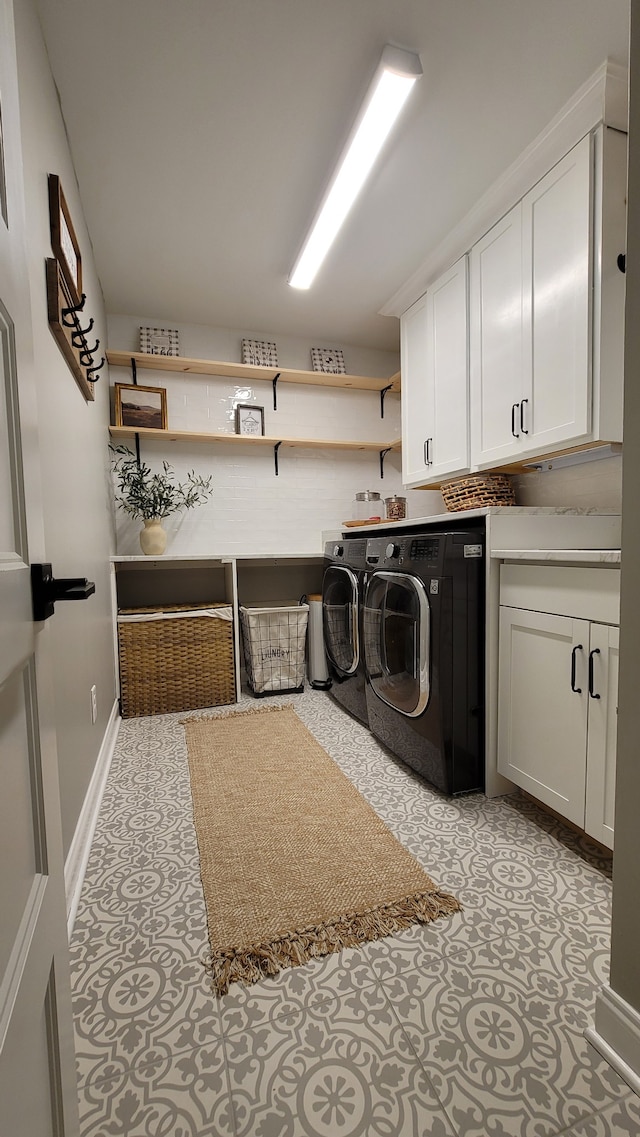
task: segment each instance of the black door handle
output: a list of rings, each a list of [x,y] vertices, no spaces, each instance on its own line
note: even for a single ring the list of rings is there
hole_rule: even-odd
[[[575,686],[576,672],[576,652],[583,649],[583,644],[575,645],[571,654],[571,690],[575,693],[582,693],[582,689]]]
[[[601,698],[600,694],[594,692],[594,664],[593,657],[598,654],[600,654],[600,649],[596,648],[591,650],[589,654],[588,667],[588,680],[589,696],[594,699],[599,699]]]
[[[33,615],[35,621],[40,622],[54,614],[54,605],[56,601],[79,600],[86,599],[95,592],[95,584],[84,578],[54,578],[51,564],[31,564],[31,576]]]
[[[515,421],[516,419],[516,408],[520,407],[517,402],[512,405],[511,420],[511,428],[513,437],[517,438],[520,436],[516,431]]]
[[[521,401],[520,408],[520,427],[521,433],[527,435],[530,431],[524,427],[524,408],[525,404],[528,404],[529,400],[525,398]]]

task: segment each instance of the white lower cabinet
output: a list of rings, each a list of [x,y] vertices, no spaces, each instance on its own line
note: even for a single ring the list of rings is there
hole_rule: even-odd
[[[618,627],[599,620],[616,619],[619,600],[619,573],[603,569],[514,565],[502,566],[499,656],[498,771],[605,845],[613,848],[618,664]]]

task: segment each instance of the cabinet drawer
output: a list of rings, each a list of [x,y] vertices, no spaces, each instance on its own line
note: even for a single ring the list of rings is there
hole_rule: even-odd
[[[507,562],[501,566],[500,585],[500,605],[560,615],[615,625],[619,624],[620,590],[620,569],[546,565],[511,564]]]

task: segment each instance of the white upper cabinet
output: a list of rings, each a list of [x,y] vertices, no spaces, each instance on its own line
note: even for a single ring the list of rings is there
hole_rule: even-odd
[[[470,262],[470,343],[471,389],[470,399],[472,463],[493,465],[511,457],[519,443],[521,403],[525,396],[523,368],[523,319],[522,208],[519,203],[472,248]]]
[[[523,453],[536,453],[588,435],[591,425],[591,356],[592,204],[592,139],[588,135],[527,194],[522,203],[523,265],[523,396],[520,409],[520,442]]]
[[[622,442],[622,415],[625,277],[617,263],[626,246],[626,134],[602,124],[573,147],[493,227],[473,244],[469,252],[468,339],[465,334],[467,305],[463,303],[464,257],[442,275],[401,319],[404,480],[407,486],[437,483],[444,476],[507,465],[601,442]],[[469,344],[469,395],[465,403],[464,347]]]
[[[401,319],[401,330],[403,445],[403,481],[405,485],[423,485],[427,481],[463,472],[469,469],[467,256],[464,256],[435,282]]]
[[[472,462],[480,468],[535,455],[587,438],[591,427],[591,386],[592,175],[591,136],[587,136],[561,161],[471,250],[471,272]]]

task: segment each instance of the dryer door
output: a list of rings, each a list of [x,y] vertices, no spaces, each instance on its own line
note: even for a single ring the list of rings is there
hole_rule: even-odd
[[[356,575],[348,567],[341,565],[331,565],[326,569],[323,580],[322,597],[322,606],[325,649],[330,660],[336,669],[344,675],[350,675],[356,672],[360,657],[360,650],[358,630],[358,581]]]
[[[425,586],[420,579],[409,574],[380,571],[373,574],[368,583],[364,604],[364,655],[367,675],[373,690],[382,701],[408,717],[416,717],[424,712],[429,702],[431,681],[430,650],[430,606]]]

